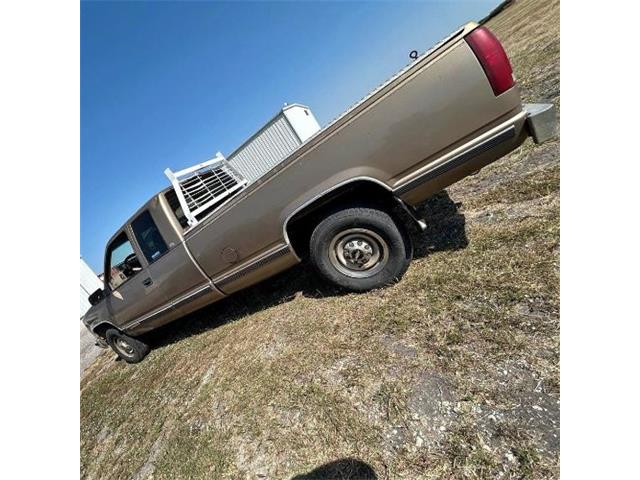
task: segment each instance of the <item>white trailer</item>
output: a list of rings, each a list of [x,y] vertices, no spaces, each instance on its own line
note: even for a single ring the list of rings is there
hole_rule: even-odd
[[[309,107],[299,104],[285,105],[277,114],[227,157],[230,164],[251,184],[275,167],[294,151],[321,129]]]
[[[88,300],[88,296],[97,290],[103,288],[103,283],[88,265],[81,256],[80,259],[80,319],[91,306]]]

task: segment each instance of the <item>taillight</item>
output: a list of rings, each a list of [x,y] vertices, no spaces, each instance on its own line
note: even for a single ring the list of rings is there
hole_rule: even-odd
[[[478,27],[466,36],[466,40],[479,61],[489,81],[495,95],[499,95],[512,87],[514,83],[511,66],[508,58],[501,44],[491,31],[484,27]]]

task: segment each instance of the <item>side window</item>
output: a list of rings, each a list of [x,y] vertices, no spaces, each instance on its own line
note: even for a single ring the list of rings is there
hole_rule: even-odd
[[[168,249],[166,244],[155,223],[148,210],[146,210],[135,219],[134,219],[131,225],[136,238],[145,257],[150,264],[166,253]]]
[[[112,243],[109,247],[108,254],[108,262],[109,260],[107,275],[108,273],[109,284],[112,290],[116,289],[139,271],[143,269],[134,251],[131,242],[123,231]]]
[[[176,194],[174,190],[172,189],[165,193],[165,197],[171,208],[176,218],[184,230],[188,227],[188,222],[186,216],[185,216]]]

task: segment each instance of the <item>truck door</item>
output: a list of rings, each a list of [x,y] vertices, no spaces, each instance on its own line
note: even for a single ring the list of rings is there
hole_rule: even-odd
[[[139,255],[134,248],[125,227],[115,237],[107,248],[105,262],[105,285],[109,292],[106,300],[114,323],[118,327],[124,329],[127,323],[147,313],[153,306],[146,297],[146,289],[144,284],[145,270]]]
[[[185,243],[165,238],[154,220],[154,215],[160,215],[159,221],[163,220],[163,212],[157,209],[153,208],[143,210],[131,222],[131,230],[134,242],[141,254],[142,260],[146,265],[141,280],[144,291],[144,302],[149,303],[147,310],[154,314],[148,315],[130,326],[140,332],[150,329],[172,320],[212,301],[221,297],[221,293],[212,289],[210,281],[201,271],[187,253]],[[171,303],[171,309],[166,308]]]

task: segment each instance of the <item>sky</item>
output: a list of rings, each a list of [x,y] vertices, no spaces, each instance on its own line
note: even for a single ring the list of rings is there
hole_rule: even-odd
[[[112,234],[146,201],[170,183],[162,171],[168,167],[175,171],[212,158],[218,150],[227,155],[274,115],[286,103],[301,103],[310,107],[322,127],[410,62],[409,51],[422,52],[466,22],[483,18],[500,0],[448,1],[433,2],[106,2],[82,1],[81,12],[81,254],[95,273],[101,273],[105,244]]]

